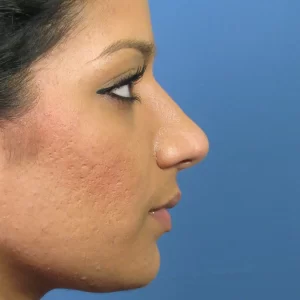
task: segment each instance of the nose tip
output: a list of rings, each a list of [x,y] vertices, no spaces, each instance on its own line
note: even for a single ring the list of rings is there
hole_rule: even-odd
[[[169,128],[169,130],[164,130],[164,139],[161,134],[161,143],[156,143],[156,155],[157,163],[160,168],[165,168],[176,167],[179,171],[193,166],[197,164],[203,160],[207,156],[209,149],[209,141],[207,135],[196,124],[192,122],[194,124],[188,129],[178,129],[178,127],[174,127],[173,129]]]
[[[197,132],[186,132],[181,134],[184,136],[182,143],[186,143],[182,147],[182,153],[181,155],[183,159],[181,161],[180,154],[178,157],[178,162],[177,166],[178,170],[182,170],[193,166],[201,162],[207,155],[209,151],[209,141],[207,136],[202,129],[198,128]]]

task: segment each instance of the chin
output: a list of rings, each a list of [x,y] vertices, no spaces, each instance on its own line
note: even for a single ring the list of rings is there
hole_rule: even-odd
[[[94,292],[99,293],[103,292],[106,293],[137,289],[145,287],[151,283],[157,276],[159,272],[160,266],[160,256],[158,251],[157,256],[153,259],[145,264],[144,262],[134,267],[130,267],[126,270],[120,271],[120,276],[109,282],[106,282],[105,286],[102,285],[97,287],[97,285],[90,284],[88,292]]]
[[[132,290],[142,288],[148,285],[157,277],[160,267],[160,254],[157,248],[155,253],[149,256],[142,256],[137,260],[131,263],[125,264],[120,268],[111,273],[101,274],[101,278],[98,274],[89,273],[89,276],[86,277],[86,280],[73,282],[72,286],[68,286],[67,288],[86,292],[97,293],[107,293],[123,291],[128,290]],[[126,260],[130,262],[130,259]]]
[[[148,285],[156,278],[159,271],[159,267],[156,268],[152,268],[139,273],[124,275],[124,277],[109,281],[104,284],[99,282],[95,278],[92,282],[87,282],[83,285],[71,288],[73,289],[86,292],[97,293],[108,293],[117,292],[142,288]]]

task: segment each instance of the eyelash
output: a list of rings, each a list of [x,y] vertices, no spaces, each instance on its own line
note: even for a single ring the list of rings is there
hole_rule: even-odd
[[[135,95],[131,97],[123,97],[119,95],[112,93],[113,90],[118,89],[124,86],[128,85],[129,87],[130,92],[132,95],[132,89],[143,76],[145,72],[146,68],[145,64],[143,67],[138,68],[135,74],[134,75],[130,75],[122,79],[117,83],[110,87],[102,89],[97,91],[97,94],[106,95],[107,95],[119,101],[127,103],[129,102],[132,103],[136,101],[140,101],[139,97]]]

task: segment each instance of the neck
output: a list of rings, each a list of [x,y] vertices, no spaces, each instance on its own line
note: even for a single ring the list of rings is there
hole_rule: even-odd
[[[0,300],[38,300],[46,294],[50,289],[45,286],[47,286],[39,274],[33,271],[29,271],[29,269],[25,267],[22,267],[14,262],[0,255]]]

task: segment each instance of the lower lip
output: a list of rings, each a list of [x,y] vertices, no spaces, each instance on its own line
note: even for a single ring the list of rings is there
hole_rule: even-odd
[[[152,217],[157,221],[164,227],[166,231],[170,231],[172,227],[171,218],[171,217],[167,209],[159,209],[159,210],[152,212],[149,213],[151,217]]]

